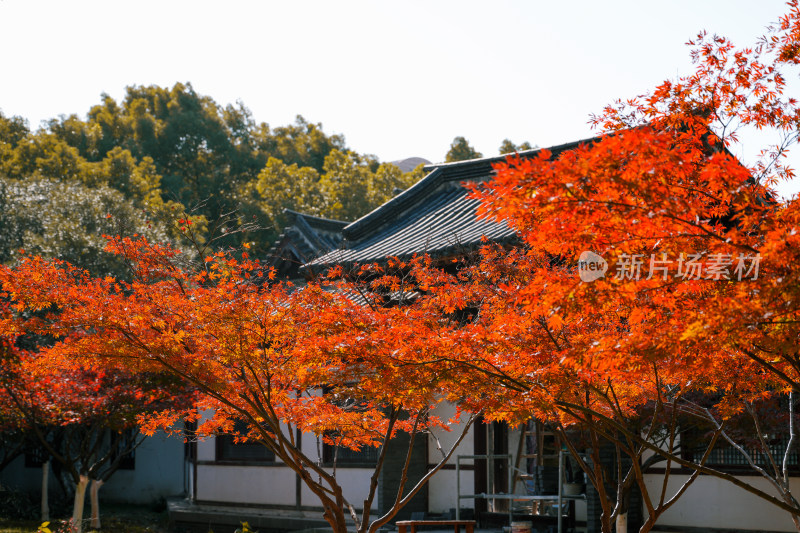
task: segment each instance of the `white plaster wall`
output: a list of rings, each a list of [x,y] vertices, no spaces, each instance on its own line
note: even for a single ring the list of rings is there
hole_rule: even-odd
[[[199,464],[197,468],[197,500],[208,501],[295,506],[296,476],[287,466],[254,466],[211,464]],[[336,474],[344,490],[344,495],[356,508],[361,508],[368,494],[372,469],[356,468],[339,468]],[[214,437],[209,437],[197,442],[197,457],[199,462],[214,462],[216,458],[216,445]],[[313,461],[318,461],[320,448],[315,434],[305,433],[301,436],[302,451]],[[301,488],[301,505],[320,506],[319,499],[302,483]]]
[[[709,476],[701,475],[669,510],[660,517],[657,523],[659,526],[720,528],[781,531],[796,531],[789,514],[726,481]],[[659,494],[663,476],[652,474],[646,476],[646,482],[649,492],[654,495]],[[668,487],[670,496],[676,492],[689,476],[672,473]],[[746,476],[739,478],[760,489],[773,493],[765,480],[759,477]],[[800,478],[794,478],[791,483],[791,487],[795,494],[800,494]]]
[[[210,437],[199,440],[197,443],[197,461],[215,461],[216,457],[216,443],[214,437]]]
[[[470,429],[456,451],[447,463],[448,467],[439,471],[428,483],[428,510],[432,513],[442,513],[458,506],[458,497],[456,471],[450,468],[455,468],[458,455],[474,455],[474,445],[473,428]],[[428,455],[429,464],[436,464],[442,459],[442,453],[437,447],[436,440],[437,438],[445,454],[458,439],[461,433],[461,426],[455,424],[450,431],[435,429],[429,438]],[[462,469],[460,477],[462,494],[470,494],[474,492],[474,475],[472,470]],[[449,420],[456,412],[455,406],[451,404],[440,404],[432,413],[445,421]],[[463,499],[459,506],[463,508],[474,508],[474,499]],[[462,466],[470,465],[474,462],[470,459],[461,461]],[[463,415],[461,420],[466,421],[467,417]]]
[[[296,475],[287,466],[271,466],[208,464],[199,464],[197,468],[197,500],[204,501],[294,506],[296,502]],[[339,468],[335,474],[343,488],[345,497],[357,508],[361,508],[368,494],[372,469],[356,468]],[[216,453],[215,438],[210,437],[198,442],[198,461],[214,462]],[[312,460],[318,460],[317,438],[312,434],[302,434],[302,451]],[[303,483],[301,489],[301,505],[320,506],[319,498]]]
[[[105,500],[135,503],[148,503],[163,498],[180,495],[184,492],[184,448],[183,437],[179,435],[169,436],[159,432],[152,437],[146,438],[140,447],[136,449],[135,470],[118,470],[100,490],[100,497]]]
[[[147,437],[136,451],[135,466],[134,470],[118,470],[102,488],[99,493],[101,500],[106,501],[147,504],[160,499],[182,494],[184,490],[184,462],[183,439],[179,436],[168,436],[163,433],[158,433],[152,437]],[[24,458],[20,457],[0,473],[0,485],[15,489],[36,492],[40,491],[42,471],[41,467],[29,468],[24,467]],[[57,490],[51,469],[51,495]]]
[[[197,461],[216,461],[216,446],[215,437],[209,436],[198,441],[197,446]],[[303,433],[301,436],[301,445],[303,453],[307,455],[312,461],[317,461],[319,457],[319,449],[317,443],[317,437],[311,433]],[[202,414],[201,421],[211,417],[214,413],[208,409]],[[286,432],[284,427],[284,433]]]
[[[197,493],[196,498],[201,501],[227,502],[234,503],[280,505],[295,506],[295,475],[288,467],[278,466],[245,466],[223,465],[207,465],[199,464],[197,468]]]
[[[446,453],[458,439],[461,434],[461,425],[455,424],[449,430],[437,428],[433,430],[433,434],[429,438],[428,455],[429,463],[434,464],[438,463],[442,456],[440,451],[437,447],[435,437],[439,440],[442,450]],[[449,462],[454,465],[456,461],[455,456],[459,454],[464,455],[469,455],[473,453],[473,446],[472,427],[461,443],[459,448]],[[456,412],[454,405],[445,403],[436,407],[432,414],[438,417],[445,422],[451,418]],[[469,417],[462,415],[461,420],[465,422]]]
[[[343,494],[349,503],[358,509],[362,509],[364,500],[368,497],[370,480],[373,470],[365,468],[339,468],[336,472],[336,477],[338,482],[343,489]],[[301,490],[301,500],[303,505],[310,506],[321,506],[319,499],[304,483]],[[373,504],[373,512],[377,507],[378,499],[376,494]]]
[[[429,483],[429,499],[428,508],[430,513],[441,513],[458,507],[457,500],[456,473],[454,470],[442,470],[437,473]],[[462,470],[461,475],[461,490],[462,494],[470,494],[474,492],[474,476],[473,471],[468,471]],[[474,499],[461,499],[460,508],[474,508]]]
[[[321,440],[318,441],[318,437],[312,433],[303,433],[301,436],[301,444],[303,453],[310,459],[315,462],[319,461],[322,448]]]
[[[42,474],[42,470],[40,467],[32,468],[24,468],[24,457],[19,457],[4,469],[0,474],[0,486],[13,490],[28,491],[39,491],[41,486]],[[56,490],[55,484],[51,482],[51,490]],[[52,469],[49,474],[52,478]]]

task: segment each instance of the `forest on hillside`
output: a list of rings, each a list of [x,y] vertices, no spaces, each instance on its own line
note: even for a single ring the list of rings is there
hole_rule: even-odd
[[[256,255],[265,255],[285,225],[283,210],[287,208],[318,216],[349,221],[362,216],[423,177],[422,166],[405,173],[395,165],[348,148],[342,135],[324,133],[322,125],[309,122],[299,115],[293,124],[278,127],[256,122],[242,102],[222,106],[209,97],[197,93],[190,84],[179,83],[170,88],[155,86],[129,86],[121,103],[104,94],[83,119],[77,115],[59,116],[34,131],[23,117],[0,115],[0,263],[14,262],[19,251],[68,260],[96,274],[121,274],[124,268],[103,251],[106,235],[141,234],[154,241],[170,241],[179,246],[189,233],[197,242],[219,249],[236,248],[246,243]],[[447,162],[481,156],[463,137],[456,137],[446,156]],[[517,146],[506,139],[500,152],[529,148],[528,142]]]

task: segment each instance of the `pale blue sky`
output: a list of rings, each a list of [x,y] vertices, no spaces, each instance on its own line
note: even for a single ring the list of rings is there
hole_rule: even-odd
[[[455,135],[464,135],[483,155],[495,155],[503,138],[546,146],[591,136],[588,116],[616,98],[639,95],[667,78],[692,72],[686,42],[702,29],[728,36],[738,43],[749,44],[785,10],[781,0],[580,1],[384,1],[202,2],[157,1],[117,2],[0,0],[0,47],[3,51],[3,79],[0,85],[0,108],[5,114],[25,116],[34,127],[43,119],[70,113],[85,114],[104,92],[121,99],[125,85],[188,82],[223,105],[241,99],[257,120],[276,126],[291,122],[297,114],[323,125],[326,132],[344,134],[351,148],[389,161],[413,155],[441,161]]]

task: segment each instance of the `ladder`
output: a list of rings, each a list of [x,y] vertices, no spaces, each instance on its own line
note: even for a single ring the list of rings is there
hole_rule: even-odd
[[[518,483],[524,480],[532,480],[535,466],[558,466],[559,454],[561,447],[560,439],[556,433],[550,430],[547,425],[535,419],[531,419],[520,425],[520,437],[514,467],[514,477],[512,487],[516,493]]]

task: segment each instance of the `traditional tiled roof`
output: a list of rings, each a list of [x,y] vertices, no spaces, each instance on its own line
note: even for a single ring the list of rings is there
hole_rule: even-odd
[[[337,264],[348,266],[382,261],[389,256],[407,258],[417,254],[426,253],[436,257],[459,255],[480,245],[484,237],[496,242],[512,241],[516,235],[506,224],[476,217],[477,200],[468,198],[469,192],[462,183],[489,179],[493,172],[492,164],[506,160],[506,155],[494,157],[426,166],[428,174],[416,184],[368,214],[348,225],[343,231],[344,239],[340,248],[310,261],[302,268],[316,273]],[[553,155],[577,147],[583,140],[549,148]],[[522,157],[531,157],[540,151],[536,149],[518,153]]]
[[[427,253],[434,256],[452,255],[479,244],[483,236],[497,241],[513,237],[513,232],[504,224],[477,218],[474,214],[479,201],[467,198],[469,191],[458,183],[438,191],[406,217],[350,247],[335,250],[310,262],[306,267],[314,269],[340,264],[370,263],[383,260],[388,256],[407,258],[418,253]]]
[[[318,217],[286,209],[284,211],[288,224],[271,249],[268,261],[270,265],[275,267],[281,277],[297,277],[297,271],[301,265],[338,248],[342,241],[342,230],[349,224],[348,222]]]

